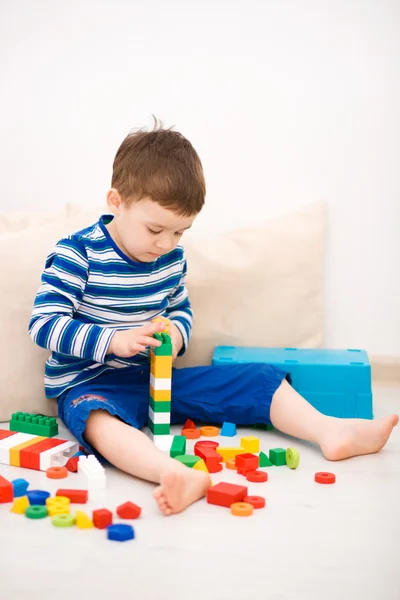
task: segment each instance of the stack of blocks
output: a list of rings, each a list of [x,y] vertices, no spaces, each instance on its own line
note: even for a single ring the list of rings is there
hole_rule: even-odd
[[[170,434],[171,392],[172,366],[172,343],[169,334],[169,323],[166,321],[165,330],[161,335],[156,333],[153,337],[161,342],[161,346],[151,349],[150,354],[150,387],[149,410],[149,417],[148,422],[149,436],[160,450],[166,451],[170,451],[172,444],[173,438]]]

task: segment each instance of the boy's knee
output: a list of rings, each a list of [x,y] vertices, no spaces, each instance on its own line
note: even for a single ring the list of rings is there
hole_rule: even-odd
[[[100,409],[96,409],[91,411],[87,420],[84,433],[85,438],[90,442],[96,434],[101,429],[103,425],[108,419],[113,417],[106,410]]]

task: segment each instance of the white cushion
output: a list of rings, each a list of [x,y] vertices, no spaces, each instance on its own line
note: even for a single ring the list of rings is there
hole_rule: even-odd
[[[323,340],[323,295],[326,213],[326,204],[318,203],[268,221],[264,225],[227,233],[204,236],[185,234],[184,243],[188,260],[188,286],[195,315],[193,336],[187,353],[176,361],[176,367],[209,364],[215,345],[319,347]],[[45,398],[43,381],[44,365],[49,352],[36,346],[29,337],[28,326],[35,296],[40,285],[40,280],[46,257],[59,238],[94,223],[98,219],[103,207],[84,210],[71,204],[67,208],[68,218],[61,217],[47,220],[41,224],[32,227],[29,215],[19,223],[28,223],[27,227],[0,233],[0,259],[3,271],[0,286],[0,420],[8,420],[14,411],[23,411],[56,415],[56,402]]]

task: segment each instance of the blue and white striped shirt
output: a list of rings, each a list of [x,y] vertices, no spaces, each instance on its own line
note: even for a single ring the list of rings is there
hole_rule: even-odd
[[[170,318],[181,332],[184,342],[180,355],[185,351],[191,334],[192,324],[192,312],[185,283],[187,266],[183,248],[178,245],[174,250],[152,262],[146,263],[135,262],[124,254],[114,242],[105,226],[113,219],[112,215],[102,215],[97,223],[60,240],[47,258],[42,278],[42,284],[36,296],[28,331],[36,344],[52,351],[45,368],[45,392],[47,397],[55,398],[68,388],[96,377],[104,371],[148,362],[148,352],[142,352],[130,358],[122,358],[106,353],[114,331],[138,327],[160,315]]]

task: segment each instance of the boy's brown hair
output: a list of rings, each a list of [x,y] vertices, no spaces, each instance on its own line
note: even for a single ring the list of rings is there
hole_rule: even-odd
[[[129,205],[145,196],[164,207],[169,209],[182,216],[191,216],[199,213],[204,204],[206,188],[203,170],[199,156],[189,141],[181,134],[171,129],[164,129],[161,123],[156,120],[152,132],[141,129],[130,132],[120,145],[113,162],[112,187],[117,189],[123,201]]]

